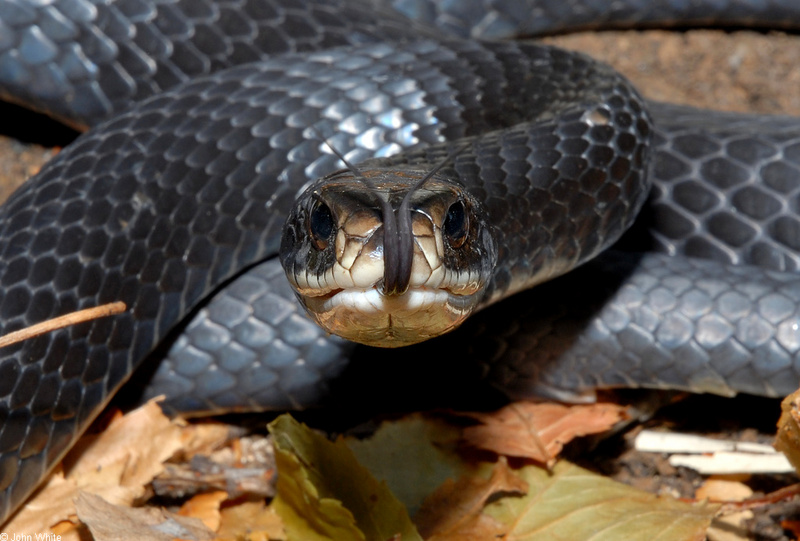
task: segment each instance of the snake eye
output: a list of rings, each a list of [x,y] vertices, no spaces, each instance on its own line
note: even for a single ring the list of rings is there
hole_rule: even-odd
[[[450,205],[443,223],[442,229],[449,240],[451,245],[455,248],[459,248],[466,242],[468,227],[469,226],[465,207],[463,202],[459,200]]]
[[[329,245],[335,226],[333,217],[330,208],[323,202],[317,201],[310,213],[308,225],[310,233],[314,241],[315,246],[320,250],[324,250]]]

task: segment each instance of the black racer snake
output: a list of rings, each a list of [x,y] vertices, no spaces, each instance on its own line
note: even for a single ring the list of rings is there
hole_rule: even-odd
[[[222,284],[228,285],[176,341],[151,389],[172,391],[168,410],[237,408],[244,401],[257,408],[313,406],[358,349],[313,327],[301,316],[275,260],[284,217],[303,184],[341,167],[318,134],[355,163],[423,143],[432,145],[395,159],[433,166],[456,145],[441,141],[484,133],[529,119],[537,122],[478,139],[444,168],[467,185],[504,232],[488,297],[524,288],[549,255],[565,252],[574,264],[594,256],[621,235],[649,190],[642,180],[647,169],[656,181],[648,202],[653,233],[631,241],[677,254],[711,257],[712,262],[654,255],[621,256],[581,270],[594,282],[607,274],[620,289],[622,301],[601,312],[609,292],[580,293],[575,283],[565,285],[597,323],[567,325],[566,331],[551,330],[552,314],[523,324],[534,330],[522,338],[507,337],[508,325],[495,316],[467,331],[476,341],[444,337],[450,355],[482,356],[487,376],[512,395],[539,392],[563,397],[595,383],[685,388],[696,391],[779,395],[795,389],[800,371],[800,305],[798,193],[800,134],[796,120],[705,114],[682,108],[653,105],[654,129],[639,95],[609,69],[582,56],[532,44],[487,43],[449,38],[364,2],[282,2],[274,0],[119,2],[3,0],[0,4],[0,80],[3,95],[45,109],[75,125],[99,125],[62,152],[0,209],[0,330],[3,334],[76,309],[122,299],[130,309],[125,314],[53,333],[0,351],[0,509],[3,521],[22,501],[156,344]],[[530,8],[519,2],[500,3],[486,15],[475,2],[456,3],[435,18],[451,31],[469,24],[493,37],[520,22],[528,33],[591,24],[621,15],[620,24],[655,24],[674,15],[663,2],[647,13],[648,3],[631,0],[599,15],[576,1]],[[791,2],[730,1],[717,8],[726,23],[790,26],[800,15]],[[553,300],[518,295],[492,309],[501,312],[557,303]],[[681,2],[688,23],[710,22],[707,5]],[[583,349],[583,333],[617,336],[590,356]],[[421,18],[437,14],[426,2],[410,2]],[[558,353],[535,362],[522,355],[533,349]],[[631,298],[653,293],[654,304]],[[267,49],[288,55],[263,59]]]

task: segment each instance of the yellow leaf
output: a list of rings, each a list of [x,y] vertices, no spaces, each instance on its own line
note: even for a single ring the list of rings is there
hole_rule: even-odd
[[[399,536],[398,540],[421,540],[409,518],[406,509],[394,497],[384,483],[376,481],[363,466],[358,463],[352,452],[342,441],[332,442],[295,421],[289,415],[282,415],[270,424],[269,428],[274,438],[278,473],[277,495],[272,505],[283,521],[289,540],[315,541],[332,539],[336,541],[356,540],[383,541]]]
[[[377,479],[386,481],[393,494],[406,506],[410,515],[415,515],[424,499],[448,478],[455,478],[471,470],[472,464],[464,462],[455,452],[461,437],[461,429],[436,418],[415,414],[399,420],[382,424],[371,437],[364,439],[346,438],[347,443],[357,458]]]
[[[603,541],[685,541],[702,540],[718,506],[704,503],[688,504],[669,497],[662,497],[641,491],[598,475],[562,460],[549,472],[533,465],[518,469],[519,476],[529,484],[529,493],[523,497],[503,497],[486,507],[486,513],[508,527],[503,541],[550,541],[556,539]]]
[[[271,507],[267,508],[263,501],[247,501],[224,508],[221,513],[221,524],[217,533],[220,539],[235,539],[239,541],[260,541],[286,539],[286,534],[281,520]]]

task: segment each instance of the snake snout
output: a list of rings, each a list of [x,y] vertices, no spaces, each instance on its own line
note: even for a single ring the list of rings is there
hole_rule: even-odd
[[[357,342],[380,347],[398,347],[423,341],[455,329],[476,309],[492,276],[497,256],[496,245],[480,203],[460,186],[446,179],[434,176],[418,187],[425,171],[397,172],[376,169],[357,174],[348,171],[334,174],[315,183],[300,196],[286,221],[281,246],[281,260],[290,282],[309,315],[327,331]]]

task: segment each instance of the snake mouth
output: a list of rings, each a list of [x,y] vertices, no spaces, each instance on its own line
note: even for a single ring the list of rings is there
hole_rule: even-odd
[[[447,288],[436,288],[420,287],[408,290],[403,295],[385,295],[378,286],[366,288],[337,288],[318,295],[307,295],[303,301],[309,308],[314,307],[324,311],[346,306],[366,312],[373,310],[384,310],[388,308],[403,309],[412,309],[416,307],[425,307],[441,303],[445,303],[462,308],[470,307],[480,292],[476,290],[455,290]]]
[[[400,295],[385,295],[376,287],[332,290],[322,295],[301,297],[301,301],[311,317],[325,329],[344,338],[367,345],[392,348],[415,344],[448,332],[456,328],[474,311],[482,296],[482,291],[465,292],[434,288],[413,288]]]

